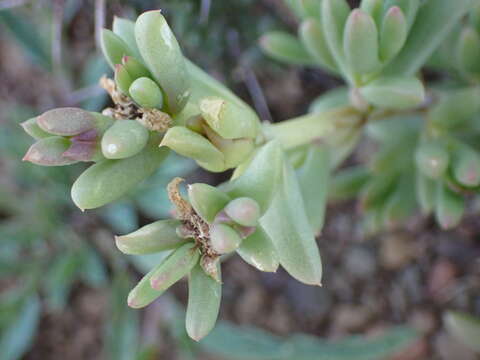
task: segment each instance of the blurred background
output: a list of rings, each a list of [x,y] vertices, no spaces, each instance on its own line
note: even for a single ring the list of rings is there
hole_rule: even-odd
[[[340,81],[318,70],[282,66],[262,55],[257,44],[260,36],[269,29],[296,30],[295,19],[281,0],[95,0],[0,0],[0,360],[25,359],[146,359],[252,359],[313,360],[384,359],[407,360],[424,359],[461,360],[480,358],[450,336],[443,327],[442,316],[446,310],[456,309],[480,316],[480,224],[475,208],[456,231],[440,232],[431,219],[414,217],[401,229],[368,237],[361,231],[360,216],[354,202],[329,205],[325,231],[318,241],[324,264],[323,288],[304,286],[280,270],[276,274],[260,273],[235,256],[224,265],[224,289],[220,320],[215,331],[198,345],[187,338],[184,328],[184,308],[186,301],[186,282],[181,283],[144,310],[130,310],[126,305],[127,293],[158,256],[124,256],[114,246],[113,235],[130,232],[147,223],[168,216],[170,209],[164,187],[174,175],[186,177],[188,182],[220,183],[225,177],[201,172],[188,160],[172,155],[157,173],[127,198],[98,210],[81,213],[70,200],[69,188],[85,165],[51,168],[20,162],[31,141],[17,124],[53,107],[76,106],[98,111],[107,106],[109,100],[97,80],[111,71],[99,52],[97,41],[100,27],[110,27],[114,15],[133,19],[144,10],[162,9],[186,54],[250,103],[265,121],[280,121],[306,112],[311,101],[325,91],[339,85]],[[358,162],[369,148],[364,145],[348,162]]]

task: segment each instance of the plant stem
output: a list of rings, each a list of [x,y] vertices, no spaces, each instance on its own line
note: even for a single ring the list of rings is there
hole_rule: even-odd
[[[264,124],[263,129],[267,139],[278,139],[285,149],[289,149],[314,142],[323,140],[328,141],[340,129],[344,130],[350,128],[355,128],[360,123],[362,116],[359,112],[349,106],[347,106],[320,113],[313,113],[278,123],[272,124]]]

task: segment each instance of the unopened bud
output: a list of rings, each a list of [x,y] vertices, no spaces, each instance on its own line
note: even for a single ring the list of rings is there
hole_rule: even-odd
[[[28,161],[38,165],[47,166],[58,166],[69,165],[77,162],[63,156],[64,152],[69,148],[70,144],[69,140],[59,136],[51,136],[53,137],[44,138],[39,140],[30,147],[23,159],[23,161]]]
[[[244,226],[256,226],[261,215],[260,210],[258,203],[254,200],[250,198],[246,197],[241,197],[233,200],[229,202],[226,206],[224,210],[229,217],[237,223]]]
[[[480,185],[480,154],[474,149],[466,145],[460,144],[453,154],[453,159],[452,163],[453,171],[455,178],[459,183],[465,186],[472,187]]]
[[[128,95],[129,93],[129,88],[133,81],[130,75],[124,66],[120,64],[116,64],[115,66],[114,77],[115,82],[117,86],[120,90],[123,93]]]
[[[48,133],[41,129],[37,123],[37,119],[36,117],[25,121],[20,124],[26,133],[35,139],[40,139],[44,138],[49,137],[52,135]]]
[[[188,186],[188,197],[191,204],[194,209],[206,222],[210,223],[214,220],[216,215],[223,209],[230,200],[229,196],[215,187],[201,183],[196,183]]]
[[[154,81],[146,77],[142,77],[137,79],[133,82],[129,88],[129,93],[132,99],[143,108],[161,108],[163,104],[163,97],[162,92],[159,87]]]
[[[37,123],[41,129],[50,134],[64,136],[74,136],[92,129],[95,125],[95,118],[90,112],[77,108],[66,107],[68,108],[59,108],[50,110],[37,117]]]
[[[234,251],[238,248],[241,243],[241,238],[237,232],[231,227],[227,225],[215,223],[210,228],[210,240],[212,249],[219,254],[224,254],[229,253]]]

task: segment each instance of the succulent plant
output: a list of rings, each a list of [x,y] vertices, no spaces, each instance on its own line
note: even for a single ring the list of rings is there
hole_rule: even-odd
[[[464,209],[464,195],[478,190],[480,175],[476,119],[479,104],[477,83],[426,90],[418,72],[446,37],[471,9],[471,1],[363,0],[359,9],[351,10],[345,0],[300,1],[288,0],[288,4],[301,20],[299,39],[284,32],[267,33],[261,41],[264,50],[273,57],[298,65],[319,66],[343,78],[347,85],[317,99],[308,114],[277,123],[262,123],[254,110],[222,84],[211,77],[184,56],[174,35],[160,11],[150,11],[140,15],[136,21],[114,18],[113,31],[103,30],[102,49],[115,74],[113,79],[101,78],[101,84],[112,98],[113,106],[97,114],[72,108],[52,110],[23,124],[24,129],[37,140],[23,159],[42,165],[68,165],[78,161],[95,161],[73,184],[71,194],[74,202],[81,210],[97,208],[120,198],[159,168],[171,150],[194,161],[209,172],[233,171],[231,179],[215,187],[200,183],[187,185],[187,196],[183,197],[179,187],[183,180],[175,177],[166,188],[175,209],[174,219],[159,220],[129,234],[115,237],[117,246],[125,254],[147,254],[169,250],[168,256],[144,276],[128,297],[128,304],[135,308],[145,307],[185,275],[189,278],[189,294],[186,319],[187,333],[195,340],[202,339],[213,327],[218,315],[222,288],[221,262],[236,252],[247,262],[261,271],[274,272],[280,265],[296,279],[306,284],[321,285],[322,267],[315,236],[321,233],[327,198],[343,199],[359,194],[361,206],[366,212],[366,227],[372,231],[395,224],[409,216],[419,204],[424,213],[434,212],[442,227],[449,228],[460,222]],[[374,141],[379,149],[363,164],[333,173],[353,151],[364,135]]]

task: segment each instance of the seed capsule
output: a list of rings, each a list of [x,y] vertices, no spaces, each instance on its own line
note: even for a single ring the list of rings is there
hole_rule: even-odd
[[[446,148],[440,142],[436,141],[437,142],[427,142],[422,144],[417,148],[415,156],[416,163],[419,170],[427,176],[431,178],[436,179],[442,176],[445,172],[449,164],[449,154]]]
[[[181,223],[180,221],[171,219],[167,220],[160,220],[147,225],[129,234],[115,237],[116,247],[122,252],[126,254],[131,254],[135,255],[148,254],[176,248],[184,244],[186,240],[178,236],[176,230]]]
[[[117,86],[121,91],[123,93],[127,95],[129,94],[129,88],[133,81],[130,75],[126,69],[122,64],[116,64],[115,66],[114,79]]]
[[[93,128],[95,124],[95,118],[90,112],[77,108],[71,108],[58,108],[50,110],[37,117],[37,123],[40,128],[46,132],[54,135],[67,136],[73,136],[87,131]]]
[[[129,88],[129,93],[133,100],[142,107],[147,108],[161,108],[163,104],[163,96],[161,91],[157,84],[152,80],[146,77],[142,77],[137,79],[133,82]]]
[[[104,156],[109,159],[121,159],[130,157],[135,155],[141,151],[144,148],[148,141],[149,133],[145,127],[136,121],[132,120],[117,120],[105,133],[102,138],[101,145]]]
[[[206,222],[210,223],[214,221],[215,217],[227,204],[230,200],[229,196],[220,190],[212,186],[201,183],[196,183],[188,186],[188,195],[190,203],[195,210]]]
[[[257,202],[250,198],[244,197],[240,197],[242,198],[237,198],[229,202],[226,206],[224,210],[229,217],[234,221],[239,224],[245,226],[256,226],[260,217],[260,208]]]
[[[447,230],[457,226],[460,222],[465,210],[465,202],[464,198],[460,195],[454,192],[442,183],[439,183],[437,190],[436,203],[435,213],[437,221],[442,228],[442,229]]]
[[[203,136],[182,126],[174,126],[168,130],[162,140],[160,146],[165,146],[170,148],[181,155],[191,158],[208,166],[211,166],[214,170],[219,171],[225,170],[224,156],[220,151]]]
[[[141,308],[146,306],[152,302],[162,294],[165,290],[183,277],[188,274],[192,267],[198,262],[199,256],[198,251],[194,249],[195,245],[192,243],[188,243],[174,251],[161,263],[154,268],[142,278],[140,282],[131,291],[128,296],[128,306],[135,308]],[[152,281],[155,285],[155,287],[152,286]]]
[[[170,113],[173,114],[180,112],[186,104],[190,94],[190,88],[189,79],[183,55],[176,39],[165,19],[159,11],[148,11],[139,16],[135,24],[135,38],[142,57],[157,83],[158,83],[165,93],[166,97],[165,102]]]
[[[59,136],[51,136],[53,137],[44,138],[39,140],[30,147],[23,159],[23,161],[28,161],[38,165],[47,166],[60,166],[69,165],[75,163],[76,161],[64,157],[63,153],[69,148],[70,144],[69,140]]]
[[[132,50],[129,47],[120,37],[111,31],[107,29],[103,29],[101,36],[101,45],[102,51],[107,61],[113,70],[116,64],[121,64],[122,57],[126,55],[131,57],[133,54]]]
[[[221,281],[217,281],[205,273],[200,264],[197,264],[190,273],[188,281],[188,301],[186,313],[186,329],[189,337],[197,341],[203,338],[212,330],[217,320],[221,298]],[[220,266],[218,266],[218,275],[220,278]]]
[[[378,32],[375,23],[370,15],[361,10],[357,9],[352,11],[345,25],[344,40],[344,51],[347,62],[351,70],[356,74],[367,74],[377,70],[380,64],[378,56],[379,52],[378,45]]]
[[[211,246],[213,250],[219,254],[225,254],[234,251],[238,248],[242,241],[239,235],[233,228],[229,226],[224,224],[214,223],[210,228],[210,236]]]
[[[402,10],[397,6],[390,8],[383,20],[380,39],[380,57],[382,61],[387,62],[394,58],[399,52],[405,43],[408,33],[408,25]]]
[[[253,138],[256,136],[258,127],[258,119],[254,113],[249,109],[227,101],[217,97],[208,97],[201,100],[199,104],[201,113],[204,119],[211,128],[222,137],[226,139],[245,138]]]
[[[35,139],[40,139],[44,138],[49,137],[52,135],[48,133],[41,129],[37,123],[37,119],[36,117],[25,121],[20,124],[26,133]]]
[[[480,185],[480,154],[472,148],[466,145],[462,144],[458,144],[458,145],[454,152],[452,164],[454,177],[461,184],[465,186],[472,187]]]
[[[190,270],[199,262],[200,254],[193,242],[189,242],[172,252],[170,256],[162,262],[161,266],[154,271],[150,278],[150,284],[153,289],[159,291],[164,291],[183,277],[190,272]]]

